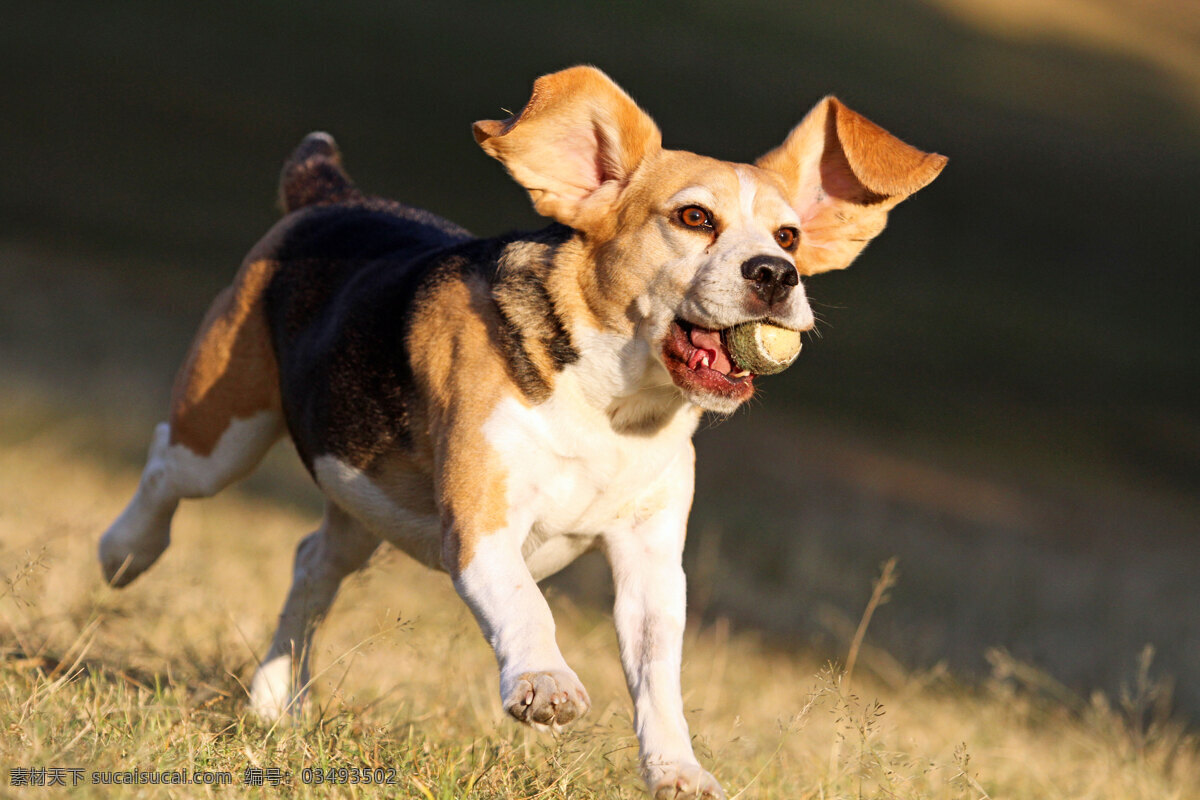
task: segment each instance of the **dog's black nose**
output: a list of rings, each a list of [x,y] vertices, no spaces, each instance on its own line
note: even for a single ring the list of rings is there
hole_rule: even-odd
[[[779,256],[759,255],[746,260],[741,267],[741,272],[746,279],[753,282],[753,289],[762,300],[769,305],[773,305],[785,299],[793,287],[799,284],[799,276],[795,266],[789,261]]]

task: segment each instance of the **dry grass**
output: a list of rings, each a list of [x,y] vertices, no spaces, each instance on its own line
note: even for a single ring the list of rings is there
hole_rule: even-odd
[[[168,788],[167,796],[395,796],[432,798],[639,797],[629,708],[608,615],[553,596],[563,650],[588,685],[596,706],[583,723],[561,738],[536,735],[507,721],[498,705],[494,660],[446,579],[389,553],[348,584],[318,640],[316,700],[297,724],[268,729],[244,715],[244,685],[267,642],[288,578],[292,546],[314,521],[238,491],[180,510],[173,547],[149,574],[121,593],[102,586],[93,553],[98,534],[133,489],[135,474],[108,469],[79,452],[79,429],[63,426],[0,450],[0,536],[4,581],[0,588],[0,754],[5,791],[32,797],[45,790],[12,788],[11,768],[80,767],[91,793],[110,795],[114,787],[88,785],[93,770],[227,770],[232,786]],[[997,655],[997,678],[982,688],[964,689],[940,671],[880,680],[862,647],[852,689],[843,673],[802,652],[784,651],[719,623],[689,634],[684,672],[685,699],[699,752],[734,796],[770,798],[889,797],[982,798],[1183,798],[1200,796],[1200,760],[1195,741],[1154,711],[1157,688],[1146,671],[1123,703],[1075,698],[1038,672]],[[304,767],[391,768],[398,783],[392,787],[307,785],[300,780]],[[248,767],[291,772],[290,788],[253,788],[242,783]],[[163,796],[162,786],[125,787],[125,796]]]

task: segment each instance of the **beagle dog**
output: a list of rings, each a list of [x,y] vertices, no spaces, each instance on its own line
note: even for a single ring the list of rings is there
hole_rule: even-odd
[[[100,540],[99,554],[105,578],[122,587],[152,565],[168,545],[171,519],[181,498],[209,497],[253,469],[274,442],[287,434],[327,500],[323,523],[297,547],[294,576],[273,641],[250,686],[252,710],[270,720],[297,709],[309,682],[310,640],[344,577],[363,566],[382,541],[447,572],[496,653],[502,706],[522,723],[557,729],[588,711],[590,696],[556,644],[554,620],[537,583],[591,548],[603,550],[612,568],[619,650],[632,699],[643,777],[655,798],[725,797],[720,785],[695,758],[681,699],[680,668],[686,594],[681,559],[694,482],[693,434],[704,411],[728,415],[754,394],[755,377],[732,357],[722,332],[752,320],[799,332],[815,324],[800,277],[846,267],[884,226],[890,209],[938,176],[947,159],[910,147],[830,96],[820,101],[778,147],[749,165],[663,148],[656,124],[602,71],[582,65],[539,78],[523,111],[507,119],[475,122],[474,139],[527,190],[537,211],[554,221],[544,230],[482,239],[430,212],[362,193],[347,176],[332,137],[318,132],[307,136],[282,170],[280,194],[287,213],[249,252],[231,286],[215,298],[174,383],[169,420],[157,426],[136,495]]]

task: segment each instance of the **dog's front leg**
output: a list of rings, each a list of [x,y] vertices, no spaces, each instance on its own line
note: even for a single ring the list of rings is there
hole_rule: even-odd
[[[548,605],[527,567],[521,553],[520,538],[511,530],[503,529],[467,542],[461,531],[449,531],[446,539],[455,543],[455,561],[462,565],[452,573],[457,591],[472,610],[485,636],[494,649],[499,664],[501,700],[507,712],[520,721],[539,727],[559,728],[580,716],[590,708],[590,698],[576,674],[567,664],[556,643],[554,622]]]
[[[682,566],[682,553],[692,493],[693,471],[691,459],[685,459],[667,475],[667,507],[631,527],[606,537],[606,550],[613,572],[615,595],[614,615],[623,666],[634,705],[634,718],[644,778],[651,793],[659,799],[725,798],[725,794],[714,777],[700,766],[693,752],[683,707],[680,678],[683,636],[686,617],[686,581]]]

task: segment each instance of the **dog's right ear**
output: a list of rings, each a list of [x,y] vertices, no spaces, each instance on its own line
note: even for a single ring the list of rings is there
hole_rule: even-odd
[[[474,136],[485,152],[502,162],[515,180],[527,189],[537,212],[585,232],[600,225],[633,172],[645,158],[661,149],[661,134],[652,119],[604,73],[594,67],[578,66],[544,76],[535,81],[532,95],[520,113],[505,120],[487,120],[473,123]]]

